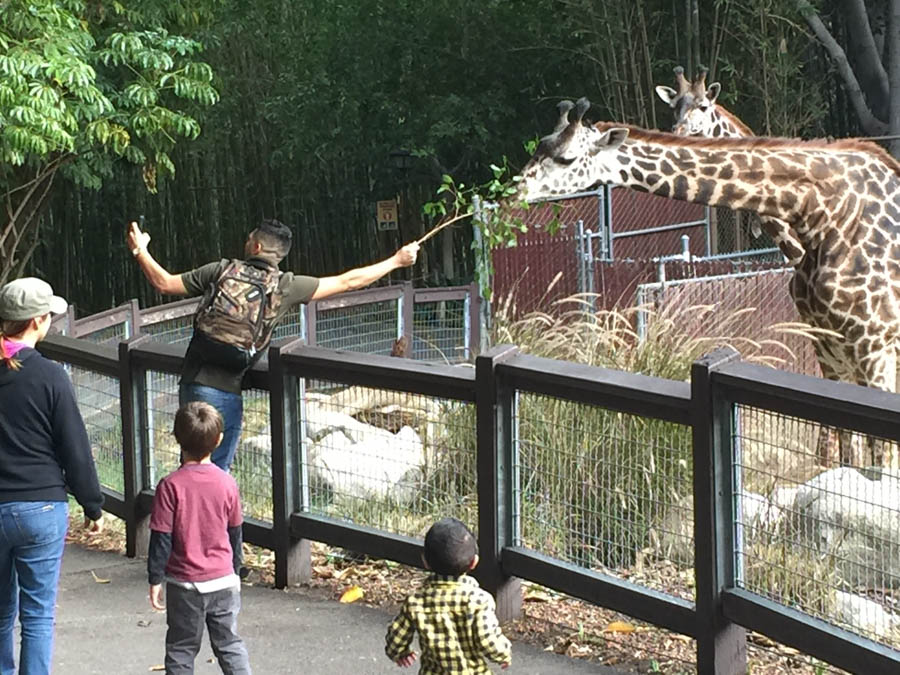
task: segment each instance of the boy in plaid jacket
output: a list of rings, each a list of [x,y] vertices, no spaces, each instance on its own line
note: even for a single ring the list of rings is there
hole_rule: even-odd
[[[444,518],[433,525],[426,534],[423,556],[425,567],[433,572],[421,589],[409,596],[388,629],[385,649],[387,656],[401,667],[412,666],[417,655],[411,648],[414,635],[418,633],[421,652],[420,675],[465,675],[491,672],[486,659],[500,663],[505,670],[511,661],[511,645],[500,629],[496,616],[494,599],[466,574],[478,564],[477,544],[471,531],[458,519]]]

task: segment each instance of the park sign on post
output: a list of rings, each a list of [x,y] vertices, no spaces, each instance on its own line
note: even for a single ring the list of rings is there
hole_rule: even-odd
[[[383,200],[377,201],[377,227],[378,231],[398,230],[397,205],[395,198],[390,200]]]

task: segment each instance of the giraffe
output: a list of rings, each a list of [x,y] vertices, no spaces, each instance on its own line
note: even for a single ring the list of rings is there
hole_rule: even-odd
[[[684,77],[684,69],[679,66],[674,69],[677,90],[661,85],[656,87],[657,95],[674,110],[675,118],[672,131],[678,135],[716,137],[749,137],[754,135],[750,128],[732,113],[716,102],[722,86],[717,81],[706,87],[707,69],[701,66],[696,77],[690,82]],[[802,243],[791,232],[791,225],[776,218],[762,216],[759,220],[762,226],[773,239],[791,266],[798,267],[805,252]],[[823,464],[830,465],[838,455],[837,444],[847,445],[861,442],[859,435],[841,434],[839,438],[825,431],[819,435],[817,454]],[[841,379],[841,373],[831,368],[831,361],[818,353],[818,345],[814,343],[823,377],[836,381]],[[802,292],[799,287],[807,281],[803,274],[795,274],[791,286],[792,298],[808,296],[810,291]],[[804,303],[795,303],[801,320],[812,326],[816,326],[816,316],[807,312]],[[843,453],[859,453],[859,448],[849,449],[844,448]],[[753,222],[754,236],[759,236],[758,224]]]
[[[675,122],[672,129],[673,133],[686,136],[727,137],[751,137],[755,135],[750,128],[732,113],[715,102],[722,86],[717,81],[707,87],[705,83],[707,70],[701,67],[691,83],[685,77],[683,68],[679,66],[674,69],[678,90],[660,84],[655,90],[658,96],[674,110]],[[760,235],[760,225],[769,234],[792,267],[798,266],[805,252],[799,240],[792,235],[790,225],[776,218],[761,217],[759,223],[754,222],[752,228],[754,237]]]
[[[582,120],[591,103],[581,98],[576,105],[566,101],[559,104],[560,117],[554,132],[542,139],[518,178],[518,198],[535,201],[585,190],[599,184],[619,185],[685,201],[752,211],[784,221],[806,251],[790,285],[798,309],[815,324],[835,332],[820,338],[817,354],[841,380],[896,392],[897,341],[900,328],[900,164],[877,145],[856,140],[830,142],[764,138],[708,138],[686,137],[605,122],[589,125]],[[893,444],[887,443],[871,458],[841,456],[841,462],[856,464],[868,461],[885,466],[897,466],[898,458]]]

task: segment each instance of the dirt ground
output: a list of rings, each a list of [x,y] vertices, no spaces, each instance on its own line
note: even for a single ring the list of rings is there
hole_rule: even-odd
[[[524,582],[523,616],[504,625],[504,632],[512,639],[536,645],[546,650],[615,667],[626,672],[683,675],[696,673],[694,639],[636,621],[624,615],[604,609],[536,585]],[[359,597],[354,601],[394,612],[403,600],[424,578],[424,571],[389,561],[350,556],[321,544],[313,544],[313,579],[297,588],[339,601]],[[748,673],[755,675],[821,675],[825,673],[843,673],[785,646],[777,644],[758,634],[748,636],[749,662]],[[100,550],[124,552],[124,533],[122,521],[107,516],[104,532],[88,537],[78,521],[71,524],[69,540]],[[245,564],[251,571],[246,583],[272,585],[274,577],[274,555],[269,551],[245,545]]]

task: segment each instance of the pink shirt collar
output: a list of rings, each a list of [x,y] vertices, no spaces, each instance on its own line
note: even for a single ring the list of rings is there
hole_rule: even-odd
[[[24,348],[30,346],[23,342],[14,341],[7,338],[0,338],[0,352],[2,352],[2,358],[8,359],[13,357]]]

